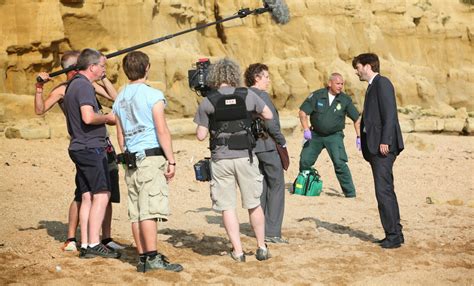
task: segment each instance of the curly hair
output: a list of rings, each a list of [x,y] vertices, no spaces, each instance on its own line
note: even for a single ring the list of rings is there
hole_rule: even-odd
[[[268,68],[269,67],[264,64],[258,63],[254,63],[256,64],[251,64],[246,70],[244,74],[245,82],[246,86],[249,87],[253,86],[256,82],[255,78],[260,75],[263,71],[267,71],[268,73]]]
[[[207,77],[207,83],[210,87],[215,89],[219,88],[223,84],[227,84],[231,86],[236,87],[240,86],[241,82],[241,74],[239,65],[234,61],[228,58],[224,58],[219,60],[215,63],[210,65],[209,71]]]

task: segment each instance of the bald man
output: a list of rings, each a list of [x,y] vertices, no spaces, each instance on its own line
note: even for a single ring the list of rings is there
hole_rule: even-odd
[[[360,141],[359,132],[360,124],[359,113],[352,102],[352,99],[342,91],[344,85],[344,81],[342,75],[338,73],[332,73],[328,81],[327,87],[312,92],[300,107],[299,116],[301,124],[304,130],[304,138],[306,141],[303,146],[300,156],[300,171],[309,170],[315,163],[322,150],[326,149],[333,163],[336,175],[345,197],[350,198],[356,197],[356,191],[353,183],[351,174],[347,163],[348,159],[343,142],[344,135],[343,130],[345,126],[345,115],[349,116],[353,120],[355,130],[357,135],[356,142],[356,146],[360,151]],[[311,126],[309,126],[308,117],[310,122]]]

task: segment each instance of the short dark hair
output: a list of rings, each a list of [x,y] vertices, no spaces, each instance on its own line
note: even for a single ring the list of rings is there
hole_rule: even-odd
[[[149,65],[149,57],[144,53],[140,51],[132,51],[124,57],[122,62],[124,71],[128,79],[132,81],[140,79],[145,77],[147,69]]]
[[[80,54],[77,60],[76,69],[79,70],[85,70],[90,66],[94,64],[98,64],[100,61],[101,57],[105,56],[100,52],[94,49],[86,48]]]
[[[371,67],[373,72],[380,72],[380,64],[378,56],[374,53],[364,53],[357,56],[353,59],[352,64],[353,68],[355,69],[357,64],[359,63],[362,65],[370,64]]]
[[[73,65],[76,65],[78,57],[79,57],[80,53],[81,52],[76,50],[72,50],[70,51],[66,51],[61,58],[61,64],[62,68],[67,68]]]
[[[268,71],[268,67],[264,64],[260,63],[255,63],[250,65],[249,66],[244,73],[245,83],[247,87],[249,87],[254,86],[256,82],[255,78],[260,75],[263,71]]]

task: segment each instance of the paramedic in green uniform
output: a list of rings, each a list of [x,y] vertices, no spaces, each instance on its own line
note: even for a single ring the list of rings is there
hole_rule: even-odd
[[[300,121],[304,130],[304,137],[306,141],[303,146],[300,156],[300,171],[307,170],[311,168],[316,161],[323,148],[326,148],[334,166],[336,175],[345,196],[351,198],[356,197],[356,193],[351,174],[347,163],[348,159],[343,142],[344,135],[343,130],[345,126],[345,116],[347,115],[352,119],[357,136],[356,141],[356,146],[360,151],[360,124],[359,113],[352,102],[351,98],[342,91],[344,83],[342,75],[338,73],[332,73],[329,79],[327,88],[320,89],[310,94],[300,107],[299,115]],[[308,124],[308,116],[310,118],[311,128]]]

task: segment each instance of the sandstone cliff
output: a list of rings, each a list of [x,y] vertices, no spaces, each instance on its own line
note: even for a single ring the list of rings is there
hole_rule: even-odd
[[[243,68],[252,62],[263,62],[271,66],[272,92],[278,108],[296,109],[310,91],[322,87],[331,72],[338,71],[346,77],[346,90],[361,107],[366,84],[359,82],[350,64],[352,57],[363,52],[377,52],[381,58],[382,73],[389,76],[395,84],[399,106],[414,105],[449,113],[463,106],[469,111],[474,110],[474,58],[473,54],[474,28],[474,6],[467,1],[446,0],[287,0],[292,18],[289,24],[283,26],[273,23],[268,14],[233,20],[221,25],[183,35],[143,49],[152,59],[151,84],[164,90],[170,101],[168,112],[175,117],[192,116],[200,98],[188,89],[186,72],[198,58],[207,57],[213,59],[228,56],[238,60]],[[38,1],[16,0],[0,0],[0,93],[33,94],[35,78],[38,72],[59,70],[59,58],[65,50],[92,47],[108,53],[232,15],[242,7],[256,8],[262,4],[259,0],[46,0]],[[108,60],[108,74],[120,88],[127,80],[120,68],[122,56]],[[25,116],[33,116],[33,110],[26,110]],[[54,82],[64,81],[64,76],[58,76]]]

